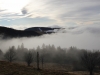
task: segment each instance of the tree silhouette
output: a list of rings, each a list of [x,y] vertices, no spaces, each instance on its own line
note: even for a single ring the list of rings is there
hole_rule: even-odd
[[[37,70],[41,69],[39,67],[39,52],[37,52]]]
[[[0,50],[0,59],[2,59],[3,55],[3,53],[1,49]]]
[[[16,54],[14,46],[13,46],[10,48],[9,49],[4,55],[5,59],[9,61],[10,62],[14,61],[15,59],[16,61]]]
[[[42,69],[43,69],[44,63],[44,55],[42,55],[41,58]]]
[[[30,65],[33,61],[33,55],[31,51],[27,51],[29,52],[26,52],[24,56],[24,60],[27,64],[29,67]]]
[[[93,75],[94,70],[96,67],[98,63],[100,63],[99,59],[100,61],[100,53],[98,51],[94,52],[90,51],[84,51],[82,56],[81,57],[81,61],[85,68],[89,71],[90,75]]]

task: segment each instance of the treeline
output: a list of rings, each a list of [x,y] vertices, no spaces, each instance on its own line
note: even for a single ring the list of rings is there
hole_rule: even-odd
[[[84,50],[77,49],[76,47],[71,47],[67,49],[66,48],[62,48],[59,46],[60,47],[56,47],[53,45],[47,45],[43,44],[42,47],[38,46],[35,50],[35,48],[31,49],[28,49],[24,47],[24,44],[20,45],[22,46],[18,46],[16,49],[14,46],[10,47],[9,48],[6,52],[4,52],[1,50],[0,49],[1,60],[3,60],[5,58],[5,60],[7,60],[6,55],[8,58],[8,54],[10,54],[10,50],[13,54],[13,55],[16,59],[13,60],[20,61],[24,61],[24,59],[23,59],[28,52],[32,53],[34,61],[35,63],[37,61],[36,56],[37,58],[37,51],[39,53],[39,57],[41,61],[43,59],[45,63],[51,63],[66,64],[70,64],[75,63],[75,61],[79,60],[79,56]]]
[[[24,44],[20,45],[22,46],[18,46],[18,48],[16,48],[13,46],[9,48],[6,52],[2,52],[4,51],[0,50],[0,60],[3,60],[11,62],[16,61],[23,62],[23,61],[27,63],[27,64],[29,67],[32,62],[34,63],[35,61],[37,64],[38,69],[39,69],[39,65],[40,61],[42,63],[42,67],[43,69],[43,65],[46,63],[55,63],[61,65],[69,65],[73,67],[73,70],[88,70],[90,73],[90,75],[93,75],[93,71],[97,71],[100,70],[100,54],[99,50],[91,50],[79,49],[75,47],[66,48],[56,47],[53,45],[47,45],[43,44],[41,47],[39,46],[35,49],[36,48],[30,49],[28,49],[24,47]]]

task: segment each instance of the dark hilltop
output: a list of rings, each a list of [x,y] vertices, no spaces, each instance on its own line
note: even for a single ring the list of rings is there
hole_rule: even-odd
[[[54,30],[57,29],[58,30],[62,28],[58,28],[44,27],[34,27],[28,28],[24,30],[18,30],[11,28],[0,26],[0,37],[1,35],[3,39],[7,38],[11,38],[22,37],[29,37],[36,36],[40,36],[44,34],[48,34],[55,33]]]

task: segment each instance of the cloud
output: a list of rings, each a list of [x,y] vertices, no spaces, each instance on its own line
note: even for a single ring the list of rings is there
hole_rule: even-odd
[[[0,10],[0,13],[4,11],[7,11],[5,10]]]
[[[23,9],[22,12],[23,14],[27,14],[27,10],[25,9]]]
[[[64,25],[68,25],[66,24],[73,25],[71,24],[76,25],[82,25],[93,24],[98,23],[96,22],[100,20],[100,8],[99,10],[100,4],[100,0],[87,0],[89,1],[85,0],[24,0],[26,1],[22,0],[14,0],[16,1],[16,4],[20,4],[20,8],[18,5],[18,12],[9,12],[6,8],[7,11],[1,11],[0,13],[1,19],[3,18],[12,19],[27,18],[44,18],[44,17],[51,20],[51,19],[55,21],[55,24]],[[17,7],[13,9],[14,8],[11,8],[15,6],[13,6],[8,8],[10,9],[8,10],[12,9],[15,11],[15,10]],[[6,2],[2,0],[4,3],[5,6],[5,2],[8,5],[10,3],[8,0],[8,4],[7,3],[7,2]],[[2,7],[1,7],[2,9],[0,10],[6,10]],[[15,5],[12,3],[15,3],[14,1],[10,4]],[[7,6],[5,7],[7,8]],[[29,2],[30,1],[32,2]],[[43,22],[42,23],[43,25]]]
[[[56,46],[66,47],[75,46],[79,48],[92,49],[100,49],[100,28],[100,0],[31,0],[31,1],[28,5],[27,2],[28,0],[15,0],[18,1],[17,5],[20,1],[22,2],[20,3],[25,5],[21,5],[21,8],[16,9],[19,10],[16,12],[12,12],[11,9],[13,9],[13,11],[15,11],[15,5],[10,8],[9,6],[9,8],[6,6],[5,8],[1,7],[0,8],[0,25],[5,24],[10,26],[7,27],[12,27],[16,29],[24,29],[29,27],[38,26],[43,25],[41,26],[59,25],[60,25],[60,27],[64,26],[66,29],[66,33],[61,33],[61,30],[59,33],[50,35],[45,35],[41,37],[23,38],[16,38],[8,40],[0,40],[0,48],[2,49],[6,49],[10,46],[15,45],[16,47],[21,44],[24,43],[25,47],[30,48],[36,47],[36,46],[44,44],[42,43],[49,44],[53,44]],[[10,2],[7,0],[7,3],[5,0],[0,0],[0,3],[1,4],[3,4],[1,1],[6,2],[4,5],[9,5]],[[25,4],[23,2],[26,1]],[[6,10],[9,9],[10,11]],[[6,20],[8,21],[5,21]]]
[[[81,26],[77,26],[67,27],[66,30],[68,33],[77,34],[78,33],[82,34],[83,33],[87,33],[98,34],[99,36],[100,30],[100,25],[85,25]]]
[[[26,16],[22,15],[21,9],[25,6],[31,1],[29,0],[0,0],[0,8],[2,12],[0,12],[0,14],[1,18],[0,16],[1,20],[3,18],[21,18]]]
[[[61,33],[61,32],[53,34],[48,35],[44,35],[40,37],[33,37],[29,38],[25,37],[21,38],[15,38],[7,40],[0,40],[0,47],[2,50],[6,50],[10,47],[8,46],[13,46],[13,44],[16,48],[23,43],[24,43],[24,46],[29,49],[34,48],[35,48],[39,45],[40,46],[42,46],[43,43],[47,45],[51,44],[50,45],[54,44],[57,48],[57,46],[61,46],[63,48],[67,48],[71,46],[75,46],[82,49],[92,49],[90,50],[95,49],[100,49],[100,26],[98,25],[94,26],[94,25],[91,26],[84,26],[70,27],[71,28],[67,27],[66,28],[66,33]]]
[[[30,13],[31,17],[35,18],[36,17],[40,16],[41,17],[48,17],[52,19],[60,20],[64,21],[63,20],[67,21],[68,20],[75,21],[73,20],[77,21],[81,21],[79,20],[84,21],[88,21],[86,20],[90,21],[95,19],[100,17],[100,8],[99,10],[100,5],[100,1],[98,0],[87,0],[89,1],[85,0],[84,1],[76,0],[42,0],[44,1],[39,0],[37,1],[33,1],[25,7],[24,8],[22,11],[24,10],[28,12],[26,13]]]

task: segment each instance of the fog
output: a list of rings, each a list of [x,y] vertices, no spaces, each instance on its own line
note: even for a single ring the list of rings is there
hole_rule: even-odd
[[[100,49],[100,26],[98,25],[96,26],[93,25],[89,26],[84,26],[70,27],[66,27],[66,29],[62,31],[57,32],[59,33],[48,34],[38,37],[32,37],[28,38],[30,37],[16,38],[5,40],[0,40],[0,49],[2,49],[4,51],[8,49],[9,47],[13,46],[18,47],[19,44],[20,46],[23,42],[25,48],[31,49],[32,48],[37,48],[35,47],[40,46],[44,43],[46,45],[50,45],[48,44],[52,45],[52,44],[56,46],[56,47],[61,46],[63,48],[68,48],[72,46],[74,46],[81,49],[89,49],[91,50],[96,49]]]

